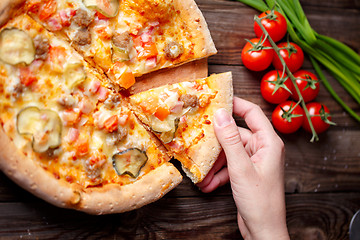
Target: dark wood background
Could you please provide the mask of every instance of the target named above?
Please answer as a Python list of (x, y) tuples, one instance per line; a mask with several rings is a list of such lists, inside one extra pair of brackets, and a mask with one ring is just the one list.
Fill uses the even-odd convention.
[[(71, 210), (67, 210), (54, 207), (24, 191), (0, 172), (0, 239), (156, 239), (241, 239), (236, 220), (236, 210), (229, 185), (223, 187), (210, 194), (202, 194), (186, 177), (181, 185), (157, 202), (128, 213), (103, 216), (93, 216)], [(281, 135), (286, 147), (286, 165), (285, 178), (286, 190), (287, 222), (291, 239), (348, 239), (349, 224), (353, 215), (360, 207), (360, 125), (346, 114), (323, 87), (317, 99), (328, 106), (337, 125), (320, 135), (320, 142), (310, 144), (311, 135), (301, 131), (291, 135)], [(269, 118), (274, 106), (265, 102), (260, 95), (259, 85), (262, 73), (250, 72), (243, 67), (240, 55), (246, 38), (253, 38), (253, 16), (258, 12), (238, 2), (215, 0), (196, 0), (207, 21), (219, 53), (209, 59), (209, 73), (233, 71), (235, 95), (259, 104)], [(316, 31), (343, 41), (358, 52), (360, 51), (360, 0), (302, 0), (301, 2), (312, 26)], [(330, 78), (335, 88), (349, 105), (359, 113), (360, 107)], [(304, 69), (313, 70), (307, 59), (304, 65)], [(239, 124), (244, 125), (240, 119)]]

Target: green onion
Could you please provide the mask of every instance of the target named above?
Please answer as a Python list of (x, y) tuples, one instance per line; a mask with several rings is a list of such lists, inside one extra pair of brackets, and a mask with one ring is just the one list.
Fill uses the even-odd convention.
[(360, 56), (349, 47), (339, 41), (329, 37), (319, 34), (312, 29), (304, 12), (299, 0), (236, 0), (250, 6), (260, 11), (265, 11), (273, 8), (284, 16), (287, 21), (288, 27), (288, 32), (292, 40), (297, 44), (309, 55), (314, 68), (325, 87), (332, 96), (350, 115), (360, 122), (360, 116), (345, 103), (338, 95), (331, 86), (322, 73), (319, 64), (323, 65), (331, 74), (352, 97), (360, 105)]

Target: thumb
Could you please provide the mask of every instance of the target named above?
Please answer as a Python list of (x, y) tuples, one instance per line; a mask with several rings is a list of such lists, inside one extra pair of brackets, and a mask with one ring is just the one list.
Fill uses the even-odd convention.
[(253, 167), (250, 159), (245, 149), (244, 148), (238, 128), (234, 120), (230, 114), (223, 108), (217, 110), (215, 114), (214, 128), (216, 136), (221, 145), (224, 150), (227, 160), (229, 171), (229, 175), (232, 172), (237, 174), (246, 172)]

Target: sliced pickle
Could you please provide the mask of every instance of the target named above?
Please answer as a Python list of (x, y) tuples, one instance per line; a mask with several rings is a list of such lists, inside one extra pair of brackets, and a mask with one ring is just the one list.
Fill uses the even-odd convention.
[(122, 48), (118, 47), (113, 44), (111, 44), (112, 48), (112, 62), (116, 62), (118, 61), (122, 62), (130, 60), (129, 53), (127, 49)]
[(61, 120), (58, 114), (52, 110), (46, 109), (40, 109), (36, 107), (26, 107), (19, 112), (17, 116), (17, 130), (19, 134), (24, 135), (32, 135), (32, 147), (35, 152), (41, 153), (45, 152), (50, 149), (59, 147), (61, 143), (61, 133), (62, 127)]
[(0, 33), (0, 59), (4, 62), (13, 65), (24, 63), (28, 66), (35, 58), (36, 51), (35, 48), (34, 43), (31, 37), (25, 32), (19, 29), (15, 28), (5, 28)]
[(112, 158), (113, 164), (113, 166), (115, 170), (118, 175), (122, 175), (127, 174), (132, 177), (135, 178), (139, 175), (140, 171), (140, 170), (145, 164), (148, 158), (146, 154), (147, 153), (136, 148), (130, 148), (128, 149), (118, 153), (114, 154)]
[(80, 84), (85, 81), (86, 77), (86, 73), (83, 65), (81, 64), (83, 63), (70, 63), (72, 64), (68, 64), (64, 72), (64, 76), (66, 84), (66, 86), (70, 89), (74, 88)]
[(109, 18), (115, 17), (117, 15), (119, 8), (119, 0), (83, 0), (84, 5), (88, 8), (90, 9), (94, 9), (96, 10), (105, 16)]
[(169, 143), (174, 139), (176, 131), (177, 131), (180, 119), (178, 118), (177, 117), (174, 121), (174, 129), (173, 127), (171, 131), (161, 133), (159, 137), (160, 137), (160, 138), (163, 142), (165, 144)]

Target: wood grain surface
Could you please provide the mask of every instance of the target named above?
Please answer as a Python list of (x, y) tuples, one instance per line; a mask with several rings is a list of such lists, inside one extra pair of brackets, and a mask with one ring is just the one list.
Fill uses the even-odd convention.
[[(184, 175), (184, 181), (175, 189), (158, 201), (137, 210), (126, 213), (103, 216), (93, 216), (71, 210), (61, 209), (50, 205), (26, 192), (12, 182), (0, 172), (0, 239), (241, 239), (236, 220), (236, 211), (229, 184), (209, 194), (203, 194)], [(328, 106), (337, 125), (320, 135), (320, 142), (310, 143), (311, 135), (302, 131), (289, 135), (280, 135), (285, 143), (286, 151), (285, 180), (286, 190), (287, 222), (291, 239), (327, 239), (331, 240), (348, 239), (349, 224), (353, 215), (360, 207), (360, 125), (346, 114), (323, 87), (317, 99)], [(235, 95), (259, 104), (269, 118), (274, 107), (263, 100), (260, 94), (259, 83), (264, 72), (256, 73), (246, 70), (242, 64), (240, 54), (246, 38), (253, 38), (253, 16), (258, 12), (238, 2), (221, 0), (196, 0), (206, 19), (218, 51), (217, 55), (209, 58), (209, 74), (233, 71)], [(335, 38), (344, 42), (360, 53), (360, 0), (300, 0), (313, 28), (318, 32)], [(359, 113), (360, 108), (329, 75), (327, 75), (336, 90), (347, 103)], [(312, 71), (310, 62), (306, 59), (304, 69)], [(236, 118), (239, 126), (245, 126), (243, 120)], [(179, 164), (174, 161), (175, 165), (180, 168)]]

